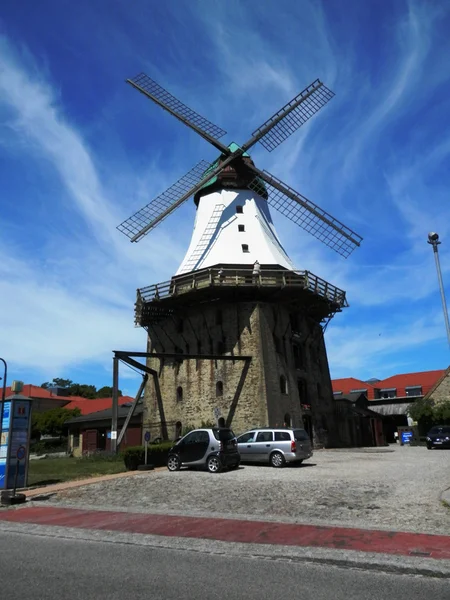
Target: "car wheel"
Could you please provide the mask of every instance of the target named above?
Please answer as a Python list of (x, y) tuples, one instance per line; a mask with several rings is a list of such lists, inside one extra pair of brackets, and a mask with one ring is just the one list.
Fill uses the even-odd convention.
[(235, 463), (237, 464), (230, 465), (227, 467), (231, 470), (237, 470), (239, 468), (240, 464), (241, 463)]
[(168, 457), (167, 466), (168, 470), (172, 472), (180, 470), (181, 466), (181, 462), (179, 457), (176, 455), (172, 455)]
[(208, 458), (207, 463), (207, 468), (210, 473), (219, 473), (222, 469), (222, 464), (220, 460), (217, 456), (212, 456)]
[(431, 444), (427, 444), (427, 449), (430, 450), (432, 449), (432, 445)]
[(278, 468), (283, 467), (285, 464), (285, 459), (282, 453), (278, 452), (274, 452), (270, 457), (270, 463), (273, 467)]

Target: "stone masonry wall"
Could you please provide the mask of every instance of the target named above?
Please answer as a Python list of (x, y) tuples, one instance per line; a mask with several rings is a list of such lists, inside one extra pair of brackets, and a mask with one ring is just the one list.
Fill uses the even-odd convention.
[[(293, 315), (283, 306), (267, 303), (248, 302), (229, 304), (209, 303), (188, 309), (182, 317), (167, 321), (150, 329), (147, 351), (244, 355), (252, 357), (246, 378), (231, 425), (236, 434), (256, 426), (279, 425), (304, 426), (303, 416), (310, 419), (314, 444), (318, 447), (335, 443), (332, 405), (333, 397), (326, 353), (321, 327), (307, 319), (300, 312)], [(220, 417), (226, 420), (244, 365), (244, 361), (213, 361), (208, 359), (175, 361), (167, 359), (149, 358), (147, 365), (158, 371), (169, 438), (174, 439), (186, 426), (197, 427), (203, 423), (215, 424)], [(150, 378), (145, 392), (144, 429), (150, 429), (153, 438), (161, 435), (160, 420), (152, 378)], [(301, 359), (294, 357), (294, 346), (301, 349)], [(218, 382), (222, 382), (223, 395), (218, 387)], [(286, 386), (281, 382), (280, 377), (286, 377)], [(302, 405), (312, 407), (302, 411)]]

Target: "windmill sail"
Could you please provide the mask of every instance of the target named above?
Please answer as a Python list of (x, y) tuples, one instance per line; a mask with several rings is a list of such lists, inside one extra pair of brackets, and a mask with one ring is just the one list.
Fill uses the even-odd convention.
[(248, 144), (244, 144), (245, 150), (258, 141), (270, 152), (273, 150), (298, 129), (329, 101), (335, 94), (318, 79), (309, 86), (278, 111), (252, 134), (253, 138)]
[(184, 196), (186, 201), (190, 196), (185, 194), (195, 187), (198, 182), (202, 180), (203, 175), (210, 165), (207, 161), (202, 160), (198, 164), (164, 192), (119, 225), (117, 229), (127, 236), (133, 241), (136, 241), (145, 235), (155, 226), (170, 214), (171, 207), (174, 209), (180, 205), (179, 200)]
[(145, 74), (141, 72), (138, 76), (125, 80), (136, 89), (145, 95), (189, 127), (193, 129), (222, 152), (227, 148), (217, 141), (227, 132), (211, 122), (184, 104), (157, 83)]
[(356, 247), (360, 245), (363, 238), (310, 200), (300, 194), (266, 171), (260, 171), (256, 169), (259, 177), (255, 178), (249, 187), (258, 193), (261, 186), (259, 178), (263, 179), (268, 189), (268, 203), (285, 216), (339, 254), (347, 258)]

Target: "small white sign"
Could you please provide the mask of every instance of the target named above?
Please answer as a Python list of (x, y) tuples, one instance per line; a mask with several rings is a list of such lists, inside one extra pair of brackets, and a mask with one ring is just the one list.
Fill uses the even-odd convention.
[(117, 431), (111, 431), (111, 439), (115, 440), (116, 438), (117, 440)]

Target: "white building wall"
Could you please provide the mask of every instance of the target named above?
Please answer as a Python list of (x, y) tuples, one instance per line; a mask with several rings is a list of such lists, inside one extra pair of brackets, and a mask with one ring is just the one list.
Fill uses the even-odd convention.
[[(176, 274), (177, 275), (219, 264), (254, 264), (257, 259), (260, 264), (280, 265), (290, 270), (296, 269), (280, 243), (273, 224), (266, 200), (251, 190), (221, 190), (201, 197), (198, 205), (192, 238), (187, 252)], [(239, 225), (244, 226), (244, 231), (239, 231)], [(243, 245), (247, 245), (248, 251), (243, 251)], [(239, 206), (242, 207), (242, 213), (237, 212)]]

